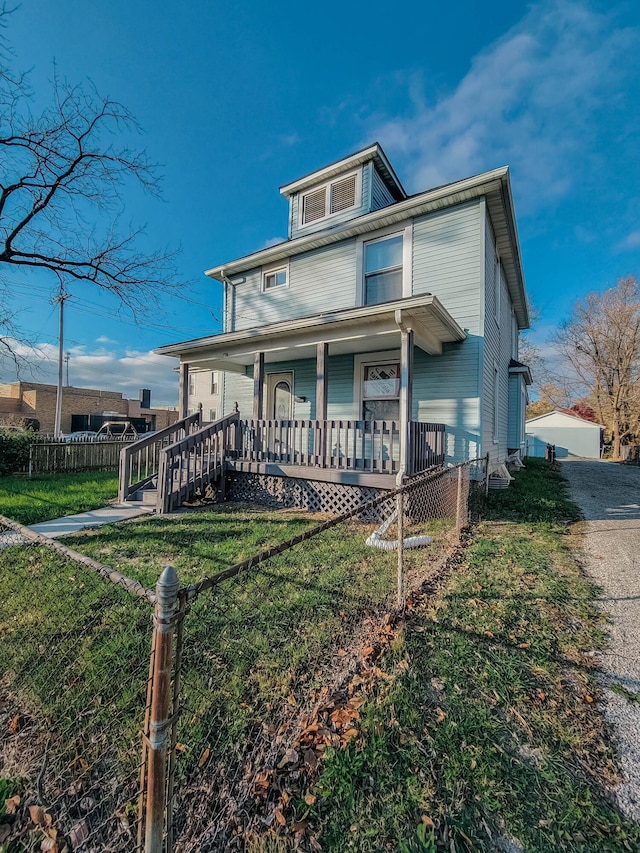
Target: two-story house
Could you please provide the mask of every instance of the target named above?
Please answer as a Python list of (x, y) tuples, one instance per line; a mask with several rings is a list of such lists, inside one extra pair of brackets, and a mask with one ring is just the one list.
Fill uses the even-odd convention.
[(280, 188), (288, 204), (288, 240), (207, 270), (207, 276), (220, 283), (224, 293), (224, 328), (223, 333), (162, 347), (156, 352), (180, 359), (182, 416), (195, 409), (193, 374), (215, 372), (220, 384), (222, 416), (238, 412), (241, 436), (225, 463), (235, 486), (246, 497), (279, 496), (284, 502), (309, 504), (319, 508), (335, 488), (392, 489), (398, 475), (415, 473), (434, 463), (460, 461), (489, 455), (493, 466), (503, 462), (509, 450), (523, 448), (527, 368), (518, 362), (518, 332), (528, 327), (528, 312), (508, 168), (502, 168), (408, 196), (380, 145), (375, 144)]

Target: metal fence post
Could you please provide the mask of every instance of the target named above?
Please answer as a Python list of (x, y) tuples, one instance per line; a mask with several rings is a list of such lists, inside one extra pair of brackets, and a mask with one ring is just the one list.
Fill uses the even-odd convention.
[(457, 489), (456, 512), (456, 529), (459, 536), (463, 526), (462, 487), (462, 464), (458, 468)]
[(173, 633), (178, 601), (179, 581), (176, 571), (172, 566), (166, 566), (156, 585), (156, 600), (154, 618), (154, 654), (148, 744), (147, 794), (145, 840), (145, 853), (161, 853), (164, 848), (164, 837), (166, 806), (166, 786), (167, 758), (170, 746), (170, 716)]
[(403, 606), (404, 598), (403, 594), (404, 558), (404, 493), (399, 492), (396, 499), (397, 505), (397, 579), (397, 604), (399, 608)]

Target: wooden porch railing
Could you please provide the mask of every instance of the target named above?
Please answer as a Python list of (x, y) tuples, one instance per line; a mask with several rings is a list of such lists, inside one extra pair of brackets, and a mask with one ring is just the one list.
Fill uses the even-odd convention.
[(119, 461), (119, 491), (118, 498), (121, 502), (126, 500), (137, 491), (150, 483), (158, 474), (160, 455), (162, 449), (187, 436), (199, 423), (199, 413), (195, 413), (159, 431), (130, 443), (121, 450)]
[(445, 435), (446, 429), (444, 424), (430, 423), (411, 421), (409, 425), (409, 445), (406, 471), (409, 476), (416, 474), (430, 467), (443, 464), (445, 457)]
[[(247, 461), (275, 463), (380, 473), (397, 473), (400, 468), (400, 424), (394, 421), (290, 420), (285, 421), (249, 420), (240, 422), (241, 440), (238, 457)], [(407, 473), (412, 474), (444, 461), (444, 425), (410, 422), (408, 462)]]
[(160, 515), (171, 511), (219, 476), (223, 477), (226, 458), (236, 448), (239, 417), (238, 413), (234, 413), (189, 434), (160, 451), (156, 510)]

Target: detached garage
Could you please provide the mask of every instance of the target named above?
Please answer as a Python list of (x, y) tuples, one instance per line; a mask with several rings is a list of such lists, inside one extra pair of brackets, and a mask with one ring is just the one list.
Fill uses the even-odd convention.
[(527, 456), (544, 456), (547, 443), (555, 445), (557, 459), (571, 455), (596, 459), (600, 458), (602, 425), (591, 422), (576, 415), (557, 410), (552, 412), (527, 420), (525, 428), (527, 447)]

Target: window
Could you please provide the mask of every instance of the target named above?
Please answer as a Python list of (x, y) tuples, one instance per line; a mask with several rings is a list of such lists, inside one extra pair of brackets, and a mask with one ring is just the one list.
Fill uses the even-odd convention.
[(364, 304), (377, 304), (402, 298), (403, 292), (403, 234), (398, 234), (365, 243), (364, 248)]
[(303, 226), (356, 206), (358, 198), (358, 173), (356, 172), (322, 186), (302, 195), (301, 202), (300, 225)]
[(218, 395), (218, 371), (211, 371), (211, 395)]
[(216, 409), (209, 409), (209, 421), (213, 422), (213, 421), (217, 420), (217, 416)]
[(400, 363), (396, 361), (391, 363), (367, 364), (363, 365), (362, 404), (362, 417), (366, 420), (399, 420), (400, 370)]
[(282, 269), (268, 271), (263, 274), (263, 289), (268, 290), (285, 285), (287, 285), (288, 279), (287, 268), (280, 268)]
[(189, 396), (194, 396), (196, 392), (196, 388), (195, 375), (190, 372), (188, 380), (188, 392)]

